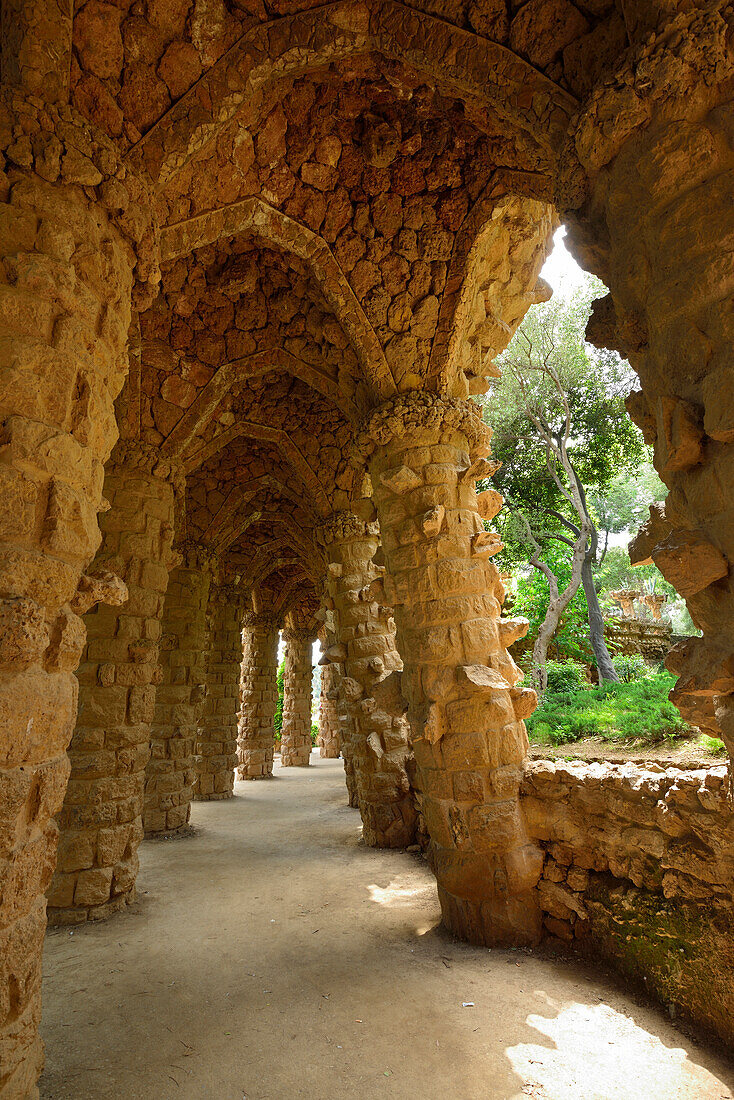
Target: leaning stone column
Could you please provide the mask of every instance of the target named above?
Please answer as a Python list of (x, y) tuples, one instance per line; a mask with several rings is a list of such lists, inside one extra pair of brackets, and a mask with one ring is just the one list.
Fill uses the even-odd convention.
[(195, 756), (197, 776), (194, 794), (194, 801), (221, 800), (233, 797), (234, 771), (237, 760), (237, 736), (240, 674), (243, 657), (242, 628), (246, 597), (242, 590), (231, 584), (210, 586), (208, 613), (208, 634), (209, 644), (206, 668), (206, 698), (203, 715), (197, 733)]
[(384, 572), (372, 563), (379, 544), (379, 533), (374, 504), (370, 499), (357, 502), (367, 519), (349, 512), (338, 512), (316, 532), (328, 560), (326, 589), (334, 611), (327, 611), (327, 629), (335, 636), (336, 644), (326, 650), (323, 660), (339, 661), (342, 674), (338, 688), (347, 719), (344, 730), (344, 756), (352, 762), (357, 804), (362, 815), (364, 842), (373, 847), (405, 847), (415, 841), (416, 809), (408, 773), (413, 758), (400, 683), (401, 661), (395, 645), (395, 626), (391, 608), (371, 597), (368, 586)]
[(279, 633), (277, 620), (265, 613), (251, 612), (244, 616), (245, 641), (242, 677), (241, 704), (237, 753), (237, 778), (248, 780), (273, 778), (274, 730), (273, 722), (278, 698), (277, 681), (277, 660)]
[(319, 712), (319, 754), (321, 758), (336, 759), (340, 754), (340, 744), (336, 695), (336, 687), (332, 688), (332, 684), (335, 679), (333, 666), (324, 665), (321, 672), (321, 686)]
[(518, 792), (528, 742), (522, 718), (534, 707), (535, 693), (515, 686), (521, 675), (505, 648), (524, 631), (521, 625), (499, 619), (504, 592), (497, 569), (487, 558), (499, 548), (496, 537), (483, 531), (474, 481), (493, 472), (483, 457), (489, 449), (478, 405), (425, 393), (408, 393), (375, 410), (359, 440), (368, 456), (387, 569), (385, 580), (372, 583), (374, 598), (395, 608), (398, 647), (404, 663), (401, 686), (407, 702), (424, 817), (431, 841), (431, 855), (445, 926), (464, 939), (483, 944), (535, 943), (542, 924), (535, 891), (542, 864), (541, 854), (528, 837), (520, 811)]
[(0, 365), (0, 810), (0, 1097), (34, 1097), (44, 1052), (37, 1030), (40, 1013), (41, 959), (46, 917), (45, 893), (55, 865), (57, 828), (53, 818), (61, 808), (69, 770), (66, 752), (75, 724), (78, 684), (74, 674), (86, 640), (82, 616), (98, 599), (124, 596), (124, 586), (83, 576), (100, 543), (97, 514), (102, 508), (104, 466), (117, 436), (113, 404), (127, 373), (126, 341), (130, 323), (134, 265), (140, 258), (138, 226), (147, 231), (149, 219), (137, 200), (142, 192), (139, 181), (121, 166), (115, 146), (67, 106), (60, 110), (5, 86), (0, 91), (0, 145), (4, 168), (0, 185), (0, 314), (2, 318), (2, 361)]
[(103, 541), (93, 568), (110, 570), (125, 581), (130, 597), (121, 607), (101, 607), (85, 616), (88, 641), (79, 671), (79, 716), (70, 747), (71, 774), (59, 823), (60, 835), (57, 868), (48, 896), (50, 923), (62, 924), (106, 917), (133, 901), (138, 864), (137, 849), (143, 835), (142, 817), (145, 768), (149, 755), (156, 686), (160, 681), (159, 648), (163, 607), (172, 555), (175, 468), (159, 462), (158, 450), (137, 444), (119, 443), (106, 474), (104, 492), (112, 507), (101, 519)]
[(312, 745), (311, 734), (311, 711), (313, 666), (311, 657), (314, 635), (312, 631), (288, 628), (282, 632), (285, 645), (284, 670), (283, 720), (281, 735), (281, 766), (286, 767), (296, 766), (304, 767), (309, 765)]
[(161, 653), (162, 678), (156, 694), (154, 719), (151, 731), (151, 754), (146, 771), (143, 824), (146, 836), (183, 832), (188, 824), (196, 772), (194, 758), (195, 740), (205, 698), (206, 615), (213, 560), (211, 548), (194, 542), (187, 542), (178, 547), (183, 557), (182, 564), (171, 572), (164, 605)]
[(596, 303), (587, 334), (596, 345), (618, 349), (639, 374), (641, 389), (631, 394), (626, 407), (654, 450), (654, 465), (670, 491), (664, 504), (651, 508), (651, 518), (630, 548), (634, 565), (652, 560), (685, 600), (694, 622), (703, 634), (673, 648), (667, 666), (680, 677), (671, 697), (689, 722), (725, 739), (734, 755), (734, 388), (732, 297), (734, 290), (734, 102), (732, 98), (734, 11), (729, 3), (681, 12), (678, 4), (657, 15), (658, 28), (590, 98), (576, 120), (559, 201), (569, 209), (570, 240), (582, 263), (605, 280), (612, 294)]

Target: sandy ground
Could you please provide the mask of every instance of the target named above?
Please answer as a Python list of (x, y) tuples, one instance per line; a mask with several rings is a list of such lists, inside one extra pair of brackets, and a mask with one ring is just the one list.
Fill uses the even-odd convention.
[(50, 932), (46, 944), (43, 1033), (47, 1044), (43, 1100), (271, 1100), (351, 1098), (401, 1100), (567, 1100), (731, 1100), (734, 1072), (717, 1052), (684, 1037), (661, 1012), (638, 1004), (610, 979), (596, 976), (578, 965), (517, 952), (487, 951), (456, 943), (442, 934), (432, 878), (420, 855), (372, 851), (361, 846), (358, 813), (346, 807), (341, 763), (312, 757), (312, 768), (278, 771), (274, 782), (238, 784), (234, 801), (194, 805), (194, 836), (143, 845), (139, 903), (108, 923)]
[(599, 738), (585, 738), (573, 743), (563, 744), (559, 746), (531, 743), (528, 754), (534, 759), (549, 759), (595, 761), (605, 761), (611, 763), (621, 763), (632, 762), (643, 766), (650, 763), (687, 769), (721, 767), (726, 765), (728, 758), (726, 754), (714, 754), (705, 750), (700, 743), (698, 736), (688, 740), (682, 740), (671, 743), (664, 742), (657, 745), (639, 745), (635, 742), (612, 742)]

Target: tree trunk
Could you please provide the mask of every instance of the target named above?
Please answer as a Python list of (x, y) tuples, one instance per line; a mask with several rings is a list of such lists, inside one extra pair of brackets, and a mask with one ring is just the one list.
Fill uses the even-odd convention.
[(584, 560), (582, 571), (582, 581), (588, 607), (588, 619), (591, 643), (595, 658), (600, 682), (604, 680), (615, 682), (619, 682), (619, 677), (615, 670), (605, 641), (603, 617), (594, 584), (592, 572), (591, 559), (587, 556)]
[(540, 699), (546, 690), (548, 678), (547, 671), (547, 651), (550, 638), (544, 629), (545, 625), (544, 623), (534, 644), (532, 653), (533, 669), (533, 685)]

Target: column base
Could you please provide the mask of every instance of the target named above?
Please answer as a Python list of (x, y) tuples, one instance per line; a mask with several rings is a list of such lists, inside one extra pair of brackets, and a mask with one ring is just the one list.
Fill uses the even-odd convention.
[(196, 802), (219, 801), (230, 799), (234, 796), (234, 791), (227, 791), (225, 792), (214, 792), (206, 794), (194, 794), (192, 797), (192, 801)]
[(138, 899), (134, 885), (130, 890), (109, 900), (103, 904), (81, 908), (57, 908), (49, 906), (47, 910), (47, 921), (48, 927), (62, 927), (96, 921), (103, 921), (127, 908)]
[(453, 896), (439, 884), (438, 893), (442, 914), (442, 923), (449, 932), (460, 940), (479, 946), (492, 947), (505, 947), (536, 946), (540, 941), (542, 933), (542, 916), (534, 889), (525, 894), (503, 897), (497, 896), (479, 901)]
[(363, 826), (363, 838), (366, 845), (373, 848), (402, 849), (415, 843), (416, 827), (416, 813), (412, 794), (401, 801), (374, 805), (363, 803), (361, 807)]

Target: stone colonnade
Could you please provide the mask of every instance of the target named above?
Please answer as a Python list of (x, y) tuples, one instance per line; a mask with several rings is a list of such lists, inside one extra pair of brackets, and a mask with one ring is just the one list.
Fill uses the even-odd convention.
[[(474, 943), (533, 943), (540, 937), (541, 917), (535, 892), (542, 868), (542, 853), (529, 838), (520, 812), (518, 792), (528, 745), (523, 719), (534, 707), (535, 693), (518, 685), (521, 675), (506, 648), (528, 628), (524, 622), (500, 619), (504, 589), (490, 557), (500, 547), (496, 536), (484, 531), (474, 481), (490, 474), (488, 435), (477, 405), (418, 393), (398, 397), (375, 412), (362, 435), (380, 521), (387, 576), (371, 585), (374, 599), (395, 608), (398, 647), (403, 658), (402, 690), (406, 699), (424, 818), (431, 841), (431, 854), (445, 925), (454, 933)], [(496, 513), (501, 501), (490, 489), (483, 514)]]
[(372, 563), (379, 544), (379, 531), (373, 501), (364, 499), (359, 505), (366, 518), (350, 512), (337, 513), (319, 529), (318, 536), (327, 556), (326, 605), (326, 631), (336, 642), (327, 648), (323, 660), (339, 664), (340, 715), (342, 723), (342, 752), (353, 768), (354, 796), (362, 817), (365, 843), (380, 847), (405, 847), (415, 840), (416, 809), (408, 771), (412, 758), (407, 720), (400, 689), (400, 671), (402, 664), (396, 648), (392, 610), (370, 595), (369, 586), (384, 570)]
[(245, 637), (241, 687), (241, 704), (237, 748), (237, 774), (240, 779), (256, 780), (272, 777), (274, 748), (273, 735), (273, 721), (278, 697), (277, 684), (278, 624), (274, 617), (266, 613), (250, 612), (244, 616)]
[(242, 634), (242, 622), (245, 611), (246, 594), (232, 584), (211, 584), (209, 594), (208, 619), (208, 645), (206, 661), (206, 698), (195, 744), (195, 759), (196, 777), (194, 795), (194, 801), (224, 800), (233, 796), (234, 771), (237, 760), (237, 735), (241, 668), (243, 657)]
[(59, 820), (60, 836), (56, 874), (48, 894), (50, 923), (66, 923), (103, 918), (134, 899), (138, 846), (143, 835), (142, 815), (145, 768), (150, 754), (150, 730), (154, 712), (156, 685), (160, 682), (159, 647), (163, 609), (169, 569), (176, 559), (172, 549), (173, 532), (174, 470), (160, 463), (153, 450), (119, 444), (106, 474), (104, 491), (111, 508), (101, 516), (102, 544), (94, 563), (94, 570), (110, 570), (126, 582), (129, 598), (120, 606), (101, 606), (86, 615), (87, 645), (78, 675), (79, 685), (78, 721), (70, 745), (71, 774)]
[(338, 689), (336, 676), (332, 665), (323, 665), (321, 672), (321, 685), (319, 709), (319, 754), (321, 758), (336, 759), (340, 754), (340, 738), (336, 700), (336, 696)]
[(194, 755), (198, 729), (204, 705), (206, 688), (207, 610), (214, 560), (209, 548), (195, 543), (184, 543), (179, 547), (183, 561), (170, 575), (164, 607), (161, 646), (161, 680), (156, 693), (154, 718), (151, 730), (151, 750), (146, 772), (143, 822), (146, 835), (171, 834), (187, 829), (196, 776)]

